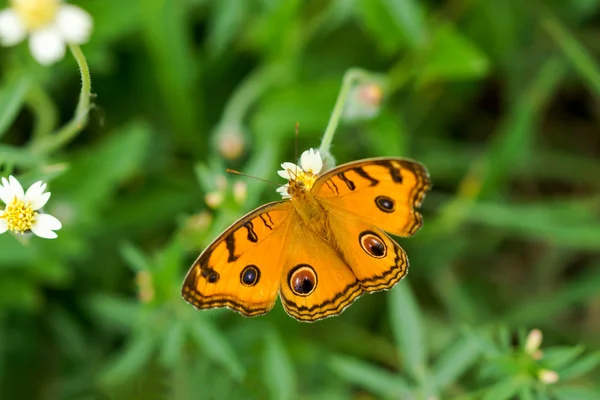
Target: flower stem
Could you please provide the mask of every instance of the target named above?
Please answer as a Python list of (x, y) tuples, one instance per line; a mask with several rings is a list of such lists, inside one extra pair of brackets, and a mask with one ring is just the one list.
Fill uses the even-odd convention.
[(357, 68), (351, 68), (344, 74), (342, 86), (339, 93), (333, 110), (322, 140), (319, 150), (322, 155), (326, 157), (331, 157), (329, 150), (336, 130), (341, 119), (346, 101), (350, 93), (350, 90), (357, 81), (363, 81), (368, 80), (371, 74), (364, 70)]
[(32, 152), (39, 154), (46, 154), (57, 150), (75, 138), (77, 134), (83, 130), (87, 123), (90, 106), (91, 88), (91, 77), (89, 68), (85, 57), (79, 46), (75, 45), (69, 45), (69, 48), (79, 67), (81, 76), (82, 85), (78, 103), (73, 118), (65, 125), (54, 134), (40, 139), (32, 143)]

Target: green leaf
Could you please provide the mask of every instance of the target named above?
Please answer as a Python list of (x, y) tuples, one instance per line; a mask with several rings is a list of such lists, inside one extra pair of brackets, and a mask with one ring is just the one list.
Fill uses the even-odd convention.
[(223, 334), (218, 331), (214, 326), (211, 321), (205, 318), (198, 318), (190, 328), (192, 337), (207, 356), (227, 369), (233, 378), (237, 380), (241, 380), (245, 374), (244, 370), (233, 349), (229, 342), (224, 339)]
[(566, 366), (571, 362), (575, 360), (584, 350), (582, 346), (576, 346), (572, 347), (556, 347), (545, 349), (543, 351), (543, 361), (544, 365), (553, 370), (557, 370), (562, 368)]
[(79, 361), (86, 355), (87, 345), (82, 327), (74, 317), (64, 309), (55, 307), (45, 318), (57, 341), (60, 348), (61, 352), (70, 358)]
[(389, 315), (390, 323), (399, 352), (400, 358), (404, 360), (404, 366), (405, 370), (419, 380), (423, 380), (425, 375), (426, 357), (427, 350), (425, 343), (425, 334), (423, 330), (420, 312), (413, 294), (408, 282), (402, 282), (389, 292)]
[(600, 226), (594, 218), (592, 210), (582, 204), (580, 215), (575, 214), (571, 208), (553, 202), (549, 203), (525, 204), (512, 203), (509, 207), (505, 203), (480, 202), (470, 205), (465, 216), (467, 220), (486, 226), (503, 229), (515, 236), (550, 243), (558, 247), (565, 248), (596, 250), (600, 249)]
[(113, 295), (97, 294), (90, 297), (87, 301), (87, 306), (97, 318), (111, 326), (115, 327), (121, 330), (130, 330), (138, 323), (140, 315), (140, 304), (127, 298), (121, 298)]
[(519, 400), (538, 400), (542, 400), (538, 397), (537, 399), (534, 395), (533, 389), (530, 387), (524, 387), (520, 390), (519, 395)]
[(4, 310), (9, 309), (17, 309), (27, 311), (33, 311), (42, 304), (42, 298), (34, 283), (27, 280), (21, 277), (7, 277), (0, 279), (0, 309)]
[(507, 323), (516, 324), (534, 324), (549, 320), (555, 317), (564, 310), (584, 301), (597, 295), (600, 284), (600, 270), (597, 263), (592, 263), (588, 273), (584, 274), (580, 277), (563, 284), (560, 290), (548, 294), (528, 301), (525, 305), (516, 305), (513, 310), (501, 319)]
[(482, 197), (489, 196), (491, 192), (495, 192), (500, 184), (512, 170), (517, 162), (525, 162), (531, 158), (535, 128), (540, 114), (544, 109), (545, 104), (551, 99), (558, 84), (567, 72), (563, 61), (556, 58), (549, 58), (543, 65), (529, 87), (525, 88), (506, 116), (495, 137), (488, 147), (489, 148), (484, 165), (477, 168), (485, 174), (483, 186), (480, 190)]
[(134, 122), (123, 126), (117, 131), (110, 135), (108, 139), (93, 147), (89, 147), (87, 151), (79, 156), (73, 163), (69, 171), (56, 180), (53, 185), (53, 190), (70, 197), (70, 201), (83, 207), (85, 211), (92, 211), (106, 203), (110, 195), (115, 191), (120, 183), (129, 178), (140, 169), (149, 149), (151, 138), (150, 127), (144, 123)]
[(520, 391), (524, 385), (522, 381), (512, 378), (507, 380), (501, 381), (487, 389), (484, 396), (483, 396), (482, 400), (506, 400), (510, 399)]
[(106, 367), (102, 374), (102, 380), (108, 383), (113, 384), (122, 382), (141, 372), (149, 361), (156, 347), (157, 339), (151, 331), (145, 330), (133, 336), (127, 344), (122, 354), (115, 360)]
[(594, 59), (595, 57), (584, 47), (576, 39), (554, 16), (547, 14), (543, 21), (542, 25), (552, 38), (562, 50), (567, 58), (582, 77), (592, 88), (596, 93), (596, 95), (600, 95), (600, 68)]
[(2, 163), (10, 164), (21, 167), (32, 167), (37, 165), (41, 162), (37, 157), (31, 154), (28, 150), (24, 148), (20, 148), (8, 145), (0, 145), (0, 165), (4, 164)]
[(422, 85), (430, 82), (468, 80), (481, 78), (488, 74), (490, 63), (486, 55), (473, 43), (459, 32), (450, 24), (445, 24), (437, 29), (433, 40), (427, 54), (421, 62), (417, 74), (418, 83)]
[(394, 19), (388, 11), (384, 3), (385, 0), (359, 0), (359, 4), (356, 13), (356, 17), (370, 35), (373, 36), (373, 40), (380, 49), (385, 52), (391, 54), (395, 53), (407, 44), (407, 40)]
[(565, 381), (578, 378), (597, 368), (600, 364), (600, 352), (595, 352), (593, 353), (584, 355), (572, 364), (559, 371), (560, 379), (563, 381)]
[(279, 400), (296, 399), (297, 384), (293, 364), (279, 334), (275, 330), (270, 330), (265, 336), (265, 350), (263, 354), (263, 379), (267, 388), (268, 388), (272, 399)]
[(404, 120), (398, 115), (388, 111), (383, 111), (381, 115), (373, 121), (368, 124), (365, 129), (367, 138), (376, 138), (376, 140), (369, 140), (368, 142), (372, 147), (372, 151), (378, 156), (405, 156), (408, 151), (408, 147), (409, 133)]
[(440, 391), (457, 380), (467, 369), (474, 365), (481, 354), (481, 348), (478, 341), (466, 336), (451, 344), (439, 357), (433, 368), (432, 374), (437, 386)]
[(246, 19), (250, 6), (250, 2), (234, 0), (223, 0), (212, 3), (213, 11), (210, 15), (210, 20), (208, 36), (208, 41), (210, 48), (214, 54), (218, 56), (226, 50), (234, 43), (236, 38), (240, 33)]
[(18, 114), (25, 100), (28, 91), (31, 85), (31, 81), (29, 77), (25, 75), (20, 75), (10, 80), (0, 88), (0, 138), (4, 135)]
[(414, 394), (407, 381), (400, 376), (378, 367), (373, 366), (361, 360), (343, 356), (333, 356), (328, 359), (328, 365), (336, 374), (349, 383), (353, 385), (357, 385), (366, 389), (378, 396), (385, 398), (395, 399), (414, 398)]
[(593, 389), (580, 386), (560, 386), (562, 387), (557, 387), (552, 390), (557, 399), (562, 400), (598, 400), (599, 396), (599, 389), (597, 388)]
[(180, 359), (182, 354), (182, 350), (186, 339), (186, 325), (179, 319), (175, 319), (172, 326), (167, 329), (160, 351), (160, 360), (166, 368), (173, 368)]
[(202, 136), (197, 134), (203, 130), (205, 105), (202, 96), (198, 96), (198, 83), (196, 78), (201, 64), (197, 63), (193, 53), (193, 46), (189, 32), (188, 14), (190, 6), (185, 2), (177, 0), (147, 0), (139, 3), (142, 26), (142, 38), (145, 42), (149, 57), (148, 67), (154, 70), (156, 87), (163, 101), (164, 109), (160, 111), (169, 118), (172, 126), (172, 134), (182, 148), (192, 152), (200, 152), (203, 147)]
[(127, 264), (131, 267), (134, 272), (151, 271), (151, 262), (148, 258), (146, 254), (140, 249), (129, 242), (124, 242), (119, 248), (122, 257), (126, 260)]
[(419, 48), (424, 46), (429, 38), (423, 18), (423, 14), (418, 1), (414, 0), (381, 0), (388, 13), (396, 25), (401, 31), (406, 38), (409, 45), (413, 48)]

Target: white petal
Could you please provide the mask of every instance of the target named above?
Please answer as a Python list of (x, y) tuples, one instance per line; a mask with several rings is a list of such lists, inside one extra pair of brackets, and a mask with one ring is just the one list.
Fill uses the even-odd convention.
[(38, 210), (44, 206), (47, 202), (50, 197), (50, 193), (43, 193), (47, 185), (41, 181), (38, 181), (31, 185), (25, 194), (25, 201), (29, 202), (34, 210)]
[(52, 239), (57, 237), (57, 234), (52, 231), (61, 229), (62, 225), (58, 219), (48, 214), (39, 214), (35, 217), (35, 221), (31, 228), (32, 232), (36, 235), (43, 238)]
[(280, 165), (284, 169), (277, 172), (281, 177), (287, 180), (293, 179), (295, 176), (295, 172), (301, 168), (295, 164), (290, 162), (285, 162)]
[(92, 17), (85, 10), (73, 5), (66, 4), (61, 6), (57, 14), (57, 26), (66, 42), (76, 44), (82, 44), (88, 41), (92, 29), (93, 23)]
[(63, 58), (65, 54), (66, 45), (60, 31), (55, 26), (50, 26), (36, 31), (32, 33), (29, 42), (29, 46), (33, 56), (41, 65), (49, 65)]
[(284, 199), (287, 198), (291, 198), (290, 194), (288, 192), (289, 185), (287, 184), (276, 189), (276, 190)]
[(27, 31), (18, 14), (13, 9), (5, 9), (0, 12), (0, 43), (6, 46), (14, 45), (22, 41), (26, 37)]
[(10, 184), (6, 178), (2, 177), (1, 182), (2, 180), (2, 184), (0, 186), (0, 199), (3, 203), (8, 204), (14, 199), (14, 195), (12, 193), (10, 186)]
[(317, 174), (322, 170), (323, 164), (319, 151), (312, 148), (302, 153), (300, 162), (303, 170), (308, 172), (312, 172), (313, 174)]
[(276, 172), (278, 173), (278, 175), (284, 179), (289, 180), (292, 178), (290, 176), (288, 170), (280, 170)]
[[(1, 218), (0, 219), (0, 234), (6, 232), (8, 229), (8, 225), (5, 219)], [(0, 215), (1, 217), (4, 213), (4, 211), (2, 210), (0, 210)]]
[(11, 202), (16, 197), (21, 200), (24, 198), (24, 191), (20, 183), (15, 177), (11, 175), (8, 181), (10, 185), (10, 190), (12, 195)]
[(42, 208), (48, 201), (51, 195), (50, 191), (42, 194), (38, 197), (31, 201), (30, 202), (32, 209), (36, 211)]
[(0, 199), (4, 204), (8, 204), (11, 200), (12, 201), (11, 197), (10, 197), (8, 189), (1, 185), (0, 186)]

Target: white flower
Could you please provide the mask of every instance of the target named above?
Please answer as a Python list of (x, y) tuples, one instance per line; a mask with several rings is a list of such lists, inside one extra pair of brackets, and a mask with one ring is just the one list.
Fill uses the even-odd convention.
[(312, 148), (303, 152), (300, 158), (300, 166), (290, 162), (281, 163), (282, 170), (278, 171), (278, 174), (283, 178), (288, 180), (297, 179), (298, 175), (302, 173), (308, 173), (316, 175), (321, 171), (323, 164), (319, 151)]
[(303, 152), (300, 158), (300, 166), (290, 162), (285, 162), (281, 164), (282, 170), (278, 171), (278, 175), (287, 180), (294, 183), (291, 194), (289, 183), (278, 188), (277, 191), (283, 198), (291, 198), (292, 194), (299, 190), (309, 190), (316, 180), (323, 167), (323, 161), (318, 150), (311, 149)]
[(0, 11), (0, 43), (6, 46), (16, 45), (30, 35), (29, 46), (34, 58), (42, 65), (49, 65), (63, 58), (65, 53), (66, 44), (82, 44), (88, 41), (93, 23), (91, 16), (87, 12), (76, 6), (62, 3), (62, 0), (10, 0), (11, 7)]
[(13, 232), (22, 234), (31, 231), (36, 235), (43, 238), (52, 239), (58, 237), (54, 230), (59, 230), (62, 226), (59, 220), (51, 215), (40, 212), (40, 210), (47, 202), (50, 197), (50, 193), (43, 193), (47, 185), (41, 181), (33, 183), (25, 193), (23, 188), (17, 179), (12, 176), (7, 179), (2, 177), (0, 188), (0, 199), (6, 206), (4, 210), (0, 210), (0, 234), (9, 230)]

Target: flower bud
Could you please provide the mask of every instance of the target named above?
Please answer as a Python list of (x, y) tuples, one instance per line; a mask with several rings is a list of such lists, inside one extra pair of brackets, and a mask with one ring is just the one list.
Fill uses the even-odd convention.
[(538, 377), (540, 381), (546, 384), (553, 384), (558, 382), (559, 378), (559, 376), (557, 372), (551, 370), (545, 369), (541, 369), (538, 373)]
[(247, 197), (247, 185), (245, 182), (237, 180), (234, 184), (233, 183), (232, 190), (234, 199), (237, 204), (243, 204)]
[(240, 126), (235, 124), (227, 124), (219, 127), (216, 136), (216, 146), (219, 153), (225, 160), (234, 160), (239, 158), (243, 153), (246, 145), (246, 141), (242, 130)]
[(384, 97), (384, 92), (383, 85), (377, 82), (372, 81), (356, 85), (356, 86), (351, 89), (344, 112), (343, 117), (346, 121), (354, 121), (371, 119), (377, 116), (380, 110), (382, 101)]

